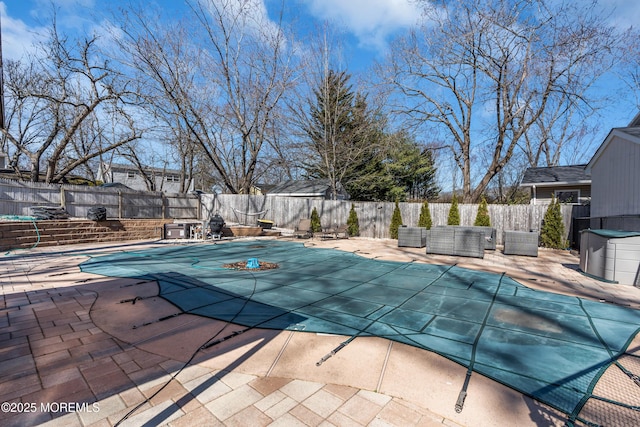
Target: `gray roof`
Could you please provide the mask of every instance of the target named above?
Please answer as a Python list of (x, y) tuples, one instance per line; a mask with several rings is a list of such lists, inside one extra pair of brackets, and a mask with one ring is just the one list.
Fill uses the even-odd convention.
[[(331, 191), (331, 182), (327, 179), (316, 179), (312, 180), (290, 180), (276, 185), (269, 190), (267, 194), (271, 195), (290, 196), (288, 195), (303, 197), (325, 197), (329, 195)], [(344, 190), (341, 184), (338, 183), (338, 191), (339, 195), (346, 196), (347, 194)]]
[(538, 167), (528, 168), (525, 173), (521, 182), (521, 186), (545, 185), (547, 186), (573, 184), (591, 184), (591, 176), (586, 170), (586, 164), (580, 164), (578, 165), (559, 166), (549, 167)]
[[(124, 172), (132, 171), (139, 172), (139, 170), (135, 165), (114, 164), (108, 165), (110, 164), (103, 163), (105, 166), (113, 171)], [(151, 172), (159, 174), (175, 174), (180, 175), (181, 171), (177, 169), (173, 169), (153, 167), (144, 167), (144, 172)]]
[(268, 191), (268, 194), (289, 194), (312, 195), (324, 195), (331, 187), (328, 179), (317, 179), (315, 180), (290, 180), (276, 185)]

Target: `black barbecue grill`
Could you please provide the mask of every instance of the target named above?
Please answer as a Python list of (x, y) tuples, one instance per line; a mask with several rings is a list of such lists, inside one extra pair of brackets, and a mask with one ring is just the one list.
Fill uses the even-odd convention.
[(217, 213), (209, 219), (209, 224), (210, 234), (212, 238), (216, 239), (220, 239), (225, 222), (223, 218)]

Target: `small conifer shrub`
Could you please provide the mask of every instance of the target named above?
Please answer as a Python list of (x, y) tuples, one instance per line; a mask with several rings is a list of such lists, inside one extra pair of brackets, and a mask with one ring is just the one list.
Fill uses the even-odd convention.
[(320, 218), (316, 208), (315, 206), (312, 211), (310, 220), (311, 224), (311, 229), (314, 233), (322, 231), (322, 228)]
[(430, 212), (429, 207), (428, 201), (425, 201), (422, 205), (418, 222), (418, 227), (423, 227), (429, 230), (432, 226), (432, 220)]
[(460, 217), (458, 205), (457, 197), (454, 193), (451, 205), (448, 216), (447, 224), (450, 225), (460, 225)]
[(347, 221), (348, 232), (349, 236), (358, 236), (359, 234), (359, 222), (356, 210), (354, 204), (352, 204)]
[(478, 212), (473, 226), (481, 226), (490, 227), (491, 225), (490, 219), (489, 215), (487, 202), (484, 196), (483, 196), (478, 207)]
[(544, 217), (541, 232), (541, 243), (543, 247), (559, 249), (565, 249), (568, 247), (568, 243), (564, 236), (565, 234), (565, 230), (561, 210), (560, 202), (554, 197), (551, 204), (548, 207)]
[(390, 235), (392, 239), (398, 239), (398, 230), (402, 223), (402, 219), (397, 198), (395, 202), (395, 207), (392, 215), (390, 227)]

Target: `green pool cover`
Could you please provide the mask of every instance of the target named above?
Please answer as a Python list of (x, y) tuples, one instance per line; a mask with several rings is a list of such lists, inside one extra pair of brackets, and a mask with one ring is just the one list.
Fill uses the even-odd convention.
[[(175, 246), (95, 257), (80, 265), (83, 271), (109, 276), (157, 280), (161, 296), (185, 312), (252, 327), (279, 329), (293, 329), (350, 336), (378, 336), (435, 352), (564, 412), (575, 419), (603, 372), (623, 354), (640, 327), (640, 311), (604, 303), (530, 289), (503, 275), (450, 266), (386, 261), (365, 258), (353, 253), (330, 249), (310, 248), (298, 243), (273, 240), (254, 240), (211, 245)], [(231, 270), (223, 265), (245, 261), (255, 257), (261, 262), (277, 263), (280, 268), (269, 270)]]

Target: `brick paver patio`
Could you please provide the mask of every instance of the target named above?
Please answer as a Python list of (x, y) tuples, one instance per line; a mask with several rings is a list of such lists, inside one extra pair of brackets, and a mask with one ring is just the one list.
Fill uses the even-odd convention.
[[(320, 369), (314, 365), (317, 358), (345, 338), (287, 331), (257, 332), (234, 338), (214, 348), (197, 352), (199, 347), (222, 323), (185, 314), (146, 327), (135, 327), (175, 311), (175, 307), (158, 298), (123, 304), (122, 300), (131, 295), (154, 295), (155, 283), (140, 283), (130, 279), (105, 278), (80, 272), (77, 265), (87, 258), (82, 252), (125, 250), (126, 246), (106, 245), (67, 247), (11, 252), (0, 259), (0, 326), (0, 401), (3, 405), (0, 417), (1, 426), (45, 425), (50, 426), (138, 426), (142, 425), (203, 426), (349, 426), (564, 425), (562, 415), (477, 374), (473, 377), (466, 408), (460, 415), (452, 410), (466, 370), (429, 352), (378, 339), (357, 339)], [(580, 276), (570, 264), (578, 263), (574, 255), (553, 253), (547, 258), (506, 257), (496, 252), (482, 260), (456, 259), (461, 266), (506, 272), (527, 285), (640, 308), (640, 289), (605, 284)], [(392, 241), (348, 241), (312, 241), (308, 244), (358, 251), (364, 256), (406, 261), (427, 259), (420, 249), (397, 248)], [(630, 348), (640, 355), (638, 338)], [(442, 257), (429, 261), (444, 263), (452, 260)]]

